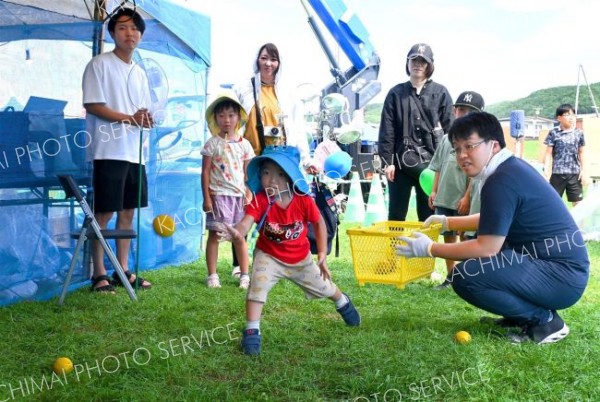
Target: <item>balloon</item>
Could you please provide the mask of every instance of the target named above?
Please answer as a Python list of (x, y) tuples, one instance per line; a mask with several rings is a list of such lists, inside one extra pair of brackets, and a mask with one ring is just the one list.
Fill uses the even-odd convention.
[(338, 151), (328, 156), (324, 163), (324, 171), (326, 176), (332, 179), (340, 179), (347, 175), (351, 168), (352, 164), (352, 157), (347, 153), (343, 151)]
[(435, 172), (430, 169), (427, 168), (422, 171), (419, 178), (419, 182), (422, 189), (425, 193), (425, 194), (429, 196), (431, 194), (433, 187)]

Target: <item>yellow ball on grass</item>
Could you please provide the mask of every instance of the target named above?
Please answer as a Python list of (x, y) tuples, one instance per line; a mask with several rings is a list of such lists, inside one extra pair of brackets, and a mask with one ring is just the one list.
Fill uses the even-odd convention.
[(470, 334), (466, 331), (458, 331), (454, 336), (455, 341), (461, 344), (466, 344), (470, 342), (471, 340), (472, 339)]
[(55, 361), (53, 365), (53, 370), (56, 374), (60, 374), (64, 371), (65, 375), (73, 371), (74, 366), (72, 361), (69, 358), (65, 357), (60, 357), (55, 360)]

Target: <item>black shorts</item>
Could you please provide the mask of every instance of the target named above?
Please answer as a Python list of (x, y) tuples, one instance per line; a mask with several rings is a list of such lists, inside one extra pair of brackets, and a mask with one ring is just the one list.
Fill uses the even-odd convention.
[[(129, 209), (134, 209), (138, 207), (139, 178), (139, 164), (116, 160), (94, 160), (93, 169), (94, 207), (94, 212), (116, 212)], [(147, 179), (145, 170), (145, 166), (141, 165), (142, 173), (141, 200), (140, 207), (146, 207), (148, 204), (148, 198)]]
[(579, 179), (579, 174), (552, 174), (549, 181), (552, 186), (558, 193), (562, 197), (566, 189), (567, 199), (570, 202), (577, 202), (583, 200), (583, 189), (581, 181)]

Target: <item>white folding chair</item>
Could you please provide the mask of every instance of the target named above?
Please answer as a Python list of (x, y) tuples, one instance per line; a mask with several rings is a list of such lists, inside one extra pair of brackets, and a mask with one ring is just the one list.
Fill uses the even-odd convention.
[(74, 179), (71, 175), (60, 175), (58, 177), (67, 199), (74, 197), (81, 207), (84, 213), (85, 218), (80, 231), (71, 233), (71, 238), (77, 239), (77, 243), (75, 249), (59, 300), (59, 305), (63, 304), (69, 287), (77, 260), (79, 254), (84, 247), (87, 240), (98, 240), (101, 244), (106, 254), (113, 265), (116, 272), (128, 293), (131, 300), (136, 302), (137, 298), (136, 295), (120, 264), (106, 239), (133, 239), (137, 237), (135, 230), (102, 230), (99, 225), (90, 207)]

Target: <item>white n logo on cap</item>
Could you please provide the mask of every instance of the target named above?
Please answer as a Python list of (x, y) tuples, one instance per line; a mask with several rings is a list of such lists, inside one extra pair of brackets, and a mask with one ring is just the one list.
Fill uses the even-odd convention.
[(426, 49), (426, 45), (419, 45), (418, 49), (418, 53), (424, 54), (422, 53), (424, 53)]
[(472, 99), (473, 95), (471, 94), (465, 94), (463, 100), (465, 102), (471, 103), (472, 101)]

